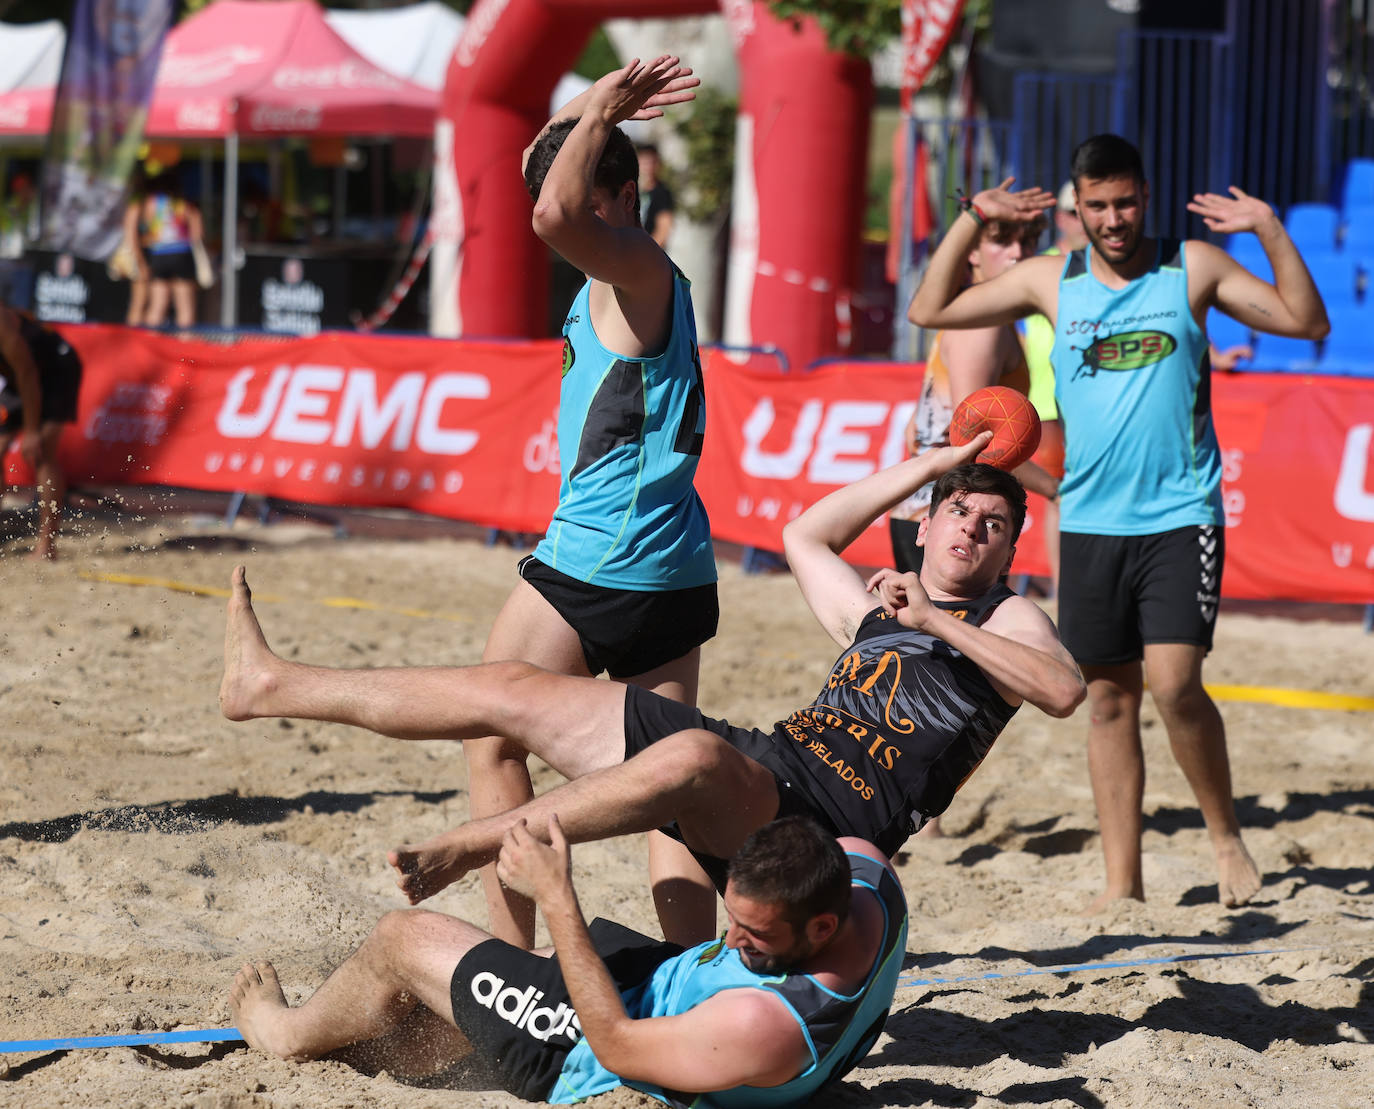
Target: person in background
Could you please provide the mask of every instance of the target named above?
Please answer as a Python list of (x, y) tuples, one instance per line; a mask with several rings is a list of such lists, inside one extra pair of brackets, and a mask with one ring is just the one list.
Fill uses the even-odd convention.
[(135, 262), (138, 272), (147, 274), (148, 286), (147, 310), (143, 321), (148, 327), (162, 327), (166, 320), (169, 306), (174, 307), (176, 327), (185, 329), (194, 325), (196, 313), (196, 274), (192, 243), (203, 240), (203, 225), (200, 211), (195, 204), (184, 198), (174, 174), (164, 172), (150, 181), (146, 194), (126, 215), (126, 232), (132, 231), (136, 246)]
[(660, 178), (661, 158), (657, 147), (652, 144), (642, 144), (637, 147), (639, 163), (639, 190), (641, 217), (643, 226), (658, 245), (666, 249), (675, 219), (675, 200), (672, 192)]
[(80, 359), (60, 335), (22, 314), (0, 304), (0, 375), (7, 380), (0, 392), (0, 488), (3, 484), (3, 460), (17, 432), (21, 434), (20, 451), (34, 471), (39, 507), (39, 523), (33, 558), (48, 560), (57, 558), (56, 541), (66, 497), (66, 479), (59, 463), (57, 446), (63, 425), (75, 421), (82, 370)]
[[(1055, 382), (1050, 356), (1054, 341), (1054, 327), (1044, 315), (1036, 314), (1019, 322), (1030, 381), (1029, 398), (1041, 420), (1041, 444), (1032, 459), (1058, 481), (1063, 475), (1064, 453), (1064, 434), (1054, 396)], [(1088, 240), (1076, 207), (1073, 183), (1067, 180), (1059, 191), (1054, 213), (1055, 243), (1044, 252), (1050, 255), (1063, 255), (1084, 247)], [(1045, 548), (1051, 574), (1051, 595), (1057, 595), (1059, 571), (1059, 506), (1056, 498), (1047, 501), (1043, 529)]]

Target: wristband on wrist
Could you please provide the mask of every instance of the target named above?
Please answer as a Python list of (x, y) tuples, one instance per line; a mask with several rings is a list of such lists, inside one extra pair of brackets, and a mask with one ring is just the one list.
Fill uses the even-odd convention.
[(960, 210), (971, 215), (980, 228), (986, 225), (987, 220), (980, 208), (975, 204), (972, 198), (960, 191), (955, 194)]

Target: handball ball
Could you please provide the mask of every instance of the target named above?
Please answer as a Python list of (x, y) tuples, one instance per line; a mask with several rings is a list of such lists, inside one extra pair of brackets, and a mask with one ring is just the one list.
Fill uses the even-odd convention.
[(956, 408), (952, 416), (949, 434), (950, 441), (954, 446), (964, 445), (984, 431), (992, 431), (995, 437), (978, 456), (977, 460), (1003, 470), (1013, 470), (1031, 457), (1039, 445), (1041, 433), (1040, 421), (1034, 408), (1023, 394), (1006, 386), (991, 386), (977, 390), (964, 399)]

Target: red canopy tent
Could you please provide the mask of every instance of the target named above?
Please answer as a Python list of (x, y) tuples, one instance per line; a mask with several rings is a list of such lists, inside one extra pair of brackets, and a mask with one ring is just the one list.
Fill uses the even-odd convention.
[[(223, 323), (232, 325), (237, 315), (235, 276), (238, 143), (241, 136), (432, 136), (439, 94), (391, 75), (366, 60), (330, 27), (315, 0), (219, 0), (168, 32), (145, 133), (150, 137), (220, 139), (225, 141)], [(55, 89), (21, 89), (0, 97), (0, 136), (47, 134)]]
[[(315, 0), (219, 0), (168, 32), (145, 133), (154, 137), (221, 138), (231, 135), (358, 135), (431, 136), (439, 94), (384, 72), (357, 53), (329, 25)], [(0, 96), (0, 135), (46, 135), (50, 124), (54, 88), (29, 88)]]

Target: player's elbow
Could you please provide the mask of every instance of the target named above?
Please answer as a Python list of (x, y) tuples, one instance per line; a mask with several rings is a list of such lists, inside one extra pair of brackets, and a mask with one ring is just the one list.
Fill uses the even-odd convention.
[(938, 313), (935, 306), (923, 301), (919, 293), (913, 299), (908, 307), (907, 318), (914, 325), (924, 328), (930, 328), (938, 326)]
[(547, 242), (557, 238), (569, 224), (569, 213), (563, 205), (542, 196), (535, 206), (532, 217), (532, 229), (538, 237)]
[(1062, 681), (1055, 682), (1046, 700), (1037, 706), (1052, 717), (1063, 719), (1071, 716), (1087, 697), (1087, 686), (1079, 674), (1071, 677), (1066, 676)]

